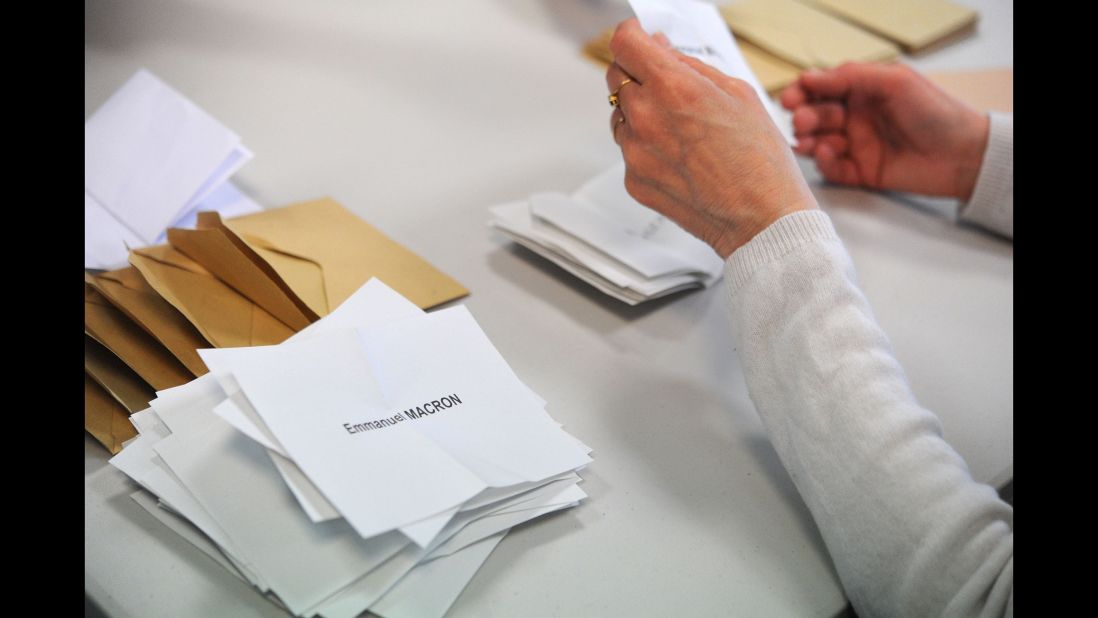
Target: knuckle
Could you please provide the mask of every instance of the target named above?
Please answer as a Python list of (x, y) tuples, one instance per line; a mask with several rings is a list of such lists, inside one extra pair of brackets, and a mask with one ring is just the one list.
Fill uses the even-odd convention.
[(613, 55), (617, 56), (619, 51), (624, 43), (627, 35), (625, 30), (620, 23), (616, 28), (612, 36), (608, 47)]

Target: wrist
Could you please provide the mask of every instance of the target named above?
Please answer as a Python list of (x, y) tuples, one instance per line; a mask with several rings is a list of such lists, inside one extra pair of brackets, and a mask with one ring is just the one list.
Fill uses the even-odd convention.
[(965, 203), (970, 199), (975, 188), (989, 139), (990, 121), (988, 114), (974, 113), (967, 121), (968, 128), (965, 132), (967, 137), (963, 142), (958, 155), (953, 196)]
[(780, 219), (796, 212), (814, 210), (818, 208), (815, 198), (810, 193), (800, 199), (785, 202), (782, 207), (767, 210), (763, 212), (755, 211), (756, 216), (742, 217), (737, 221), (726, 225), (723, 231), (710, 244), (716, 252), (722, 259), (726, 259), (739, 248), (745, 245)]

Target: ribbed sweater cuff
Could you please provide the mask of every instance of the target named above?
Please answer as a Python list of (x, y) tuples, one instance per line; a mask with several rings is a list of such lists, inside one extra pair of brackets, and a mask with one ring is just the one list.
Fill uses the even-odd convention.
[(777, 220), (747, 243), (731, 254), (726, 261), (725, 277), (729, 293), (736, 294), (751, 278), (757, 270), (768, 263), (779, 259), (806, 244), (822, 240), (827, 241), (839, 241), (838, 236), (828, 215), (819, 209), (794, 212)]
[(990, 117), (989, 138), (982, 165), (971, 199), (961, 207), (961, 218), (996, 230), (1003, 231), (1012, 236), (1013, 200), (1013, 115), (991, 112)]

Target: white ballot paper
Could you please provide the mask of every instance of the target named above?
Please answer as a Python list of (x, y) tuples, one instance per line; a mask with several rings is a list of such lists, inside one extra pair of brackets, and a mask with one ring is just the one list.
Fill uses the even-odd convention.
[(728, 75), (748, 82), (755, 90), (770, 116), (789, 143), (794, 144), (790, 120), (781, 114), (743, 57), (727, 24), (713, 4), (694, 0), (629, 0), (630, 5), (644, 30), (650, 34), (663, 33), (677, 51), (702, 61)]
[[(542, 404), (515, 376), (463, 306), (363, 330), (337, 330), (279, 346), (201, 351), (211, 367), (228, 368), (258, 415), (289, 456), (364, 538), (455, 508), (488, 487), (501, 487), (544, 479), (585, 465), (591, 458), (544, 411)], [(400, 473), (378, 474), (365, 483), (360, 471), (398, 469)]]
[(166, 228), (187, 226), (199, 209), (216, 210), (230, 216), (258, 211), (259, 207), (233, 186), (221, 191), (230, 177), (253, 156), (237, 135), (178, 92), (142, 68), (116, 92), (85, 122), (85, 268), (114, 268), (125, 264), (129, 249), (161, 242)]
[[(442, 616), (502, 536), (514, 525), (576, 505), (585, 498), (575, 471), (591, 461), (588, 448), (547, 415), (544, 401), (520, 381), (463, 306), (425, 315), (385, 285), (373, 279), (334, 312), (282, 345), (202, 351), (212, 372), (185, 385), (159, 392), (150, 409), (131, 417), (139, 433), (111, 462), (157, 497), (140, 492), (134, 498), (160, 521), (296, 615), (350, 618), (376, 606), (391, 615)], [(325, 504), (336, 516), (319, 522), (312, 501)]]
[(592, 178), (572, 194), (546, 193), (533, 195), (525, 202), (517, 202), (492, 208), (490, 224), (509, 238), (543, 256), (607, 294), (632, 305), (687, 289), (709, 286), (719, 278), (724, 263), (709, 246), (661, 215), (643, 206), (629, 195), (624, 186), (624, 163), (619, 163)]

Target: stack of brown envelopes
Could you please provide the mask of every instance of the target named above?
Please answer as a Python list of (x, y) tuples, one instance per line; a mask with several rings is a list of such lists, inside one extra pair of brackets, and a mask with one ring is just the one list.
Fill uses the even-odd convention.
[(148, 406), (156, 391), (178, 386), (208, 371), (195, 350), (203, 348), (276, 345), (333, 310), (369, 279), (375, 276), (424, 310), (467, 295), (468, 289), (414, 253), (355, 216), (334, 200), (325, 198), (223, 221), (216, 212), (200, 213), (196, 229), (170, 229), (167, 245), (134, 249), (130, 254), (130, 268), (85, 274), (85, 429), (114, 454), (121, 450), (123, 443), (136, 434), (127, 416)]
[[(849, 61), (881, 62), (894, 60), (903, 52), (913, 53), (934, 48), (954, 40), (972, 31), (978, 16), (974, 10), (946, 0), (734, 0), (719, 3), (720, 12), (734, 34), (745, 60), (769, 94), (774, 95), (793, 82), (801, 71), (812, 68), (831, 68)], [(584, 45), (584, 53), (605, 64), (613, 61), (608, 45), (613, 32), (611, 27)]]

